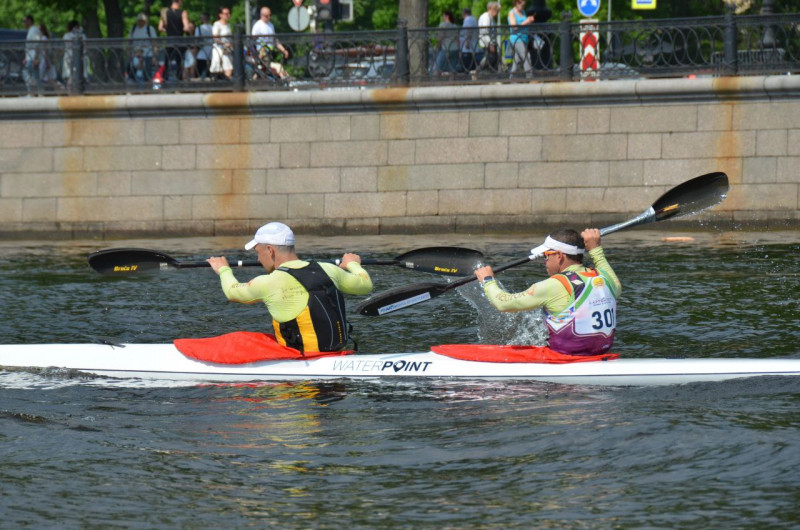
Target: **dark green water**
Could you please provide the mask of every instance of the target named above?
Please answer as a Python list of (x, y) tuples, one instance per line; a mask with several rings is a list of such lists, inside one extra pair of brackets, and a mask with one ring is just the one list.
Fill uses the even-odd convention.
[[(92, 379), (58, 371), (34, 373), (0, 371), (0, 510), (3, 527), (328, 527), (558, 527), (605, 528), (680, 527), (796, 527), (800, 521), (800, 380), (768, 378), (657, 388), (607, 389), (532, 383), (467, 383), (439, 382), (160, 386)], [(692, 244), (662, 243), (665, 232), (636, 231), (611, 235), (603, 245), (625, 288), (619, 304), (618, 352), (630, 357), (797, 357), (800, 279), (796, 268), (800, 237), (794, 232), (750, 233), (697, 233)], [(237, 329), (263, 330), (269, 320), (264, 308), (227, 304), (211, 270), (172, 271), (138, 279), (101, 278), (85, 266), (88, 252), (110, 246), (140, 246), (163, 250), (180, 258), (201, 259), (212, 253), (252, 258), (236, 249), (248, 238), (235, 238), (67, 243), (0, 243), (0, 336), (4, 343), (82, 342), (98, 336), (125, 342), (166, 342), (178, 336), (207, 336)], [(392, 316), (372, 319), (353, 316), (361, 351), (415, 351), (446, 342), (534, 342), (543, 336), (540, 320), (531, 314), (509, 317), (493, 313), (472, 285)], [(467, 235), (434, 237), (299, 238), (298, 247), (303, 255), (331, 258), (346, 250), (376, 257), (392, 257), (411, 249), (431, 245), (462, 245), (482, 250), (493, 265), (519, 258), (540, 240)], [(371, 268), (377, 291), (434, 278), (395, 267)], [(522, 290), (545, 270), (539, 263), (503, 273), (502, 281), (509, 290)], [(252, 270), (236, 274), (243, 281), (258, 272)]]

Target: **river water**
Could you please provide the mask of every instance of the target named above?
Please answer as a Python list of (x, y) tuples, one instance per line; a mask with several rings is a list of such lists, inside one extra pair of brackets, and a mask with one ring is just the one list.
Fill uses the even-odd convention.
[[(607, 388), (522, 382), (351, 382), (231, 385), (147, 384), (133, 380), (96, 379), (61, 370), (0, 372), (0, 527), (286, 527), (307, 528), (438, 527), (706, 528), (798, 527), (800, 517), (800, 380), (772, 377), (655, 388)], [(628, 357), (798, 357), (799, 235), (795, 232), (723, 232), (707, 226), (704, 232), (631, 231), (607, 237), (603, 247), (624, 285), (615, 350)], [(99, 248), (133, 246), (159, 249), (184, 260), (216, 254), (253, 259), (240, 250), (243, 238), (202, 238), (96, 242), (0, 242), (0, 336), (4, 343), (84, 342), (100, 336), (123, 342), (165, 342), (180, 336), (209, 336), (237, 329), (264, 330), (268, 319), (263, 307), (227, 304), (210, 269), (169, 271), (138, 278), (104, 278), (86, 267), (86, 254)], [(353, 317), (361, 351), (396, 352), (426, 350), (428, 345), (453, 342), (538, 342), (544, 337), (541, 320), (534, 314), (503, 316), (490, 309), (473, 283), (426, 303), (382, 318)], [(462, 245), (483, 251), (492, 265), (515, 260), (541, 241), (539, 233), (528, 242), (518, 236), (397, 236), (334, 238), (299, 237), (298, 250), (305, 256), (334, 257), (346, 250), (372, 257), (392, 257), (428, 245)], [(393, 267), (372, 267), (376, 291), (438, 278)], [(522, 290), (545, 273), (542, 263), (521, 266), (499, 275), (507, 290)], [(664, 243), (663, 236), (692, 236), (691, 243)], [(245, 281), (258, 271), (236, 272)]]

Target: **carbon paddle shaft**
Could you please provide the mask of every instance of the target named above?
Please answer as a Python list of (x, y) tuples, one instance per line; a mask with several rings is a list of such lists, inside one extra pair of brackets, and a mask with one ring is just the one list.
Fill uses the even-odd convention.
[[(160, 271), (174, 269), (197, 268), (210, 267), (206, 261), (180, 261), (160, 251), (138, 248), (117, 248), (97, 251), (89, 255), (88, 260), (90, 266), (99, 273), (110, 275), (130, 275), (153, 271)], [(362, 259), (362, 264), (379, 266), (392, 265), (411, 270), (451, 276), (460, 276), (473, 269), (483, 258), (483, 254), (475, 250), (459, 247), (429, 247), (410, 251), (393, 259), (366, 258)], [(231, 267), (258, 267), (262, 265), (257, 261), (230, 260)], [(340, 259), (322, 260), (339, 265)]]

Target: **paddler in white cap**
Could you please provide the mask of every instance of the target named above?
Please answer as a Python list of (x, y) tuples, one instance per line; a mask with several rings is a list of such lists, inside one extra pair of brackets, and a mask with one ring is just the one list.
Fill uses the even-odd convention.
[(349, 326), (346, 319), (343, 293), (358, 295), (369, 294), (373, 288), (369, 274), (361, 267), (361, 259), (357, 254), (345, 253), (338, 266), (332, 263), (300, 260), (295, 252), (295, 237), (291, 229), (283, 223), (271, 222), (259, 228), (253, 239), (244, 246), (246, 250), (256, 249), (259, 261), (268, 273), (257, 277), (247, 283), (238, 283), (225, 257), (211, 257), (207, 261), (220, 278), (223, 291), (228, 300), (248, 304), (263, 302), (272, 316), (275, 336), (280, 344), (305, 352), (326, 352), (343, 350), (349, 338)]
[[(560, 353), (575, 355), (599, 355), (609, 351), (613, 343), (616, 321), (616, 300), (621, 291), (621, 284), (605, 257), (600, 242), (600, 231), (596, 229), (586, 229), (580, 234), (571, 229), (564, 228), (551, 233), (539, 247), (532, 249), (532, 257), (544, 257), (549, 278), (531, 285), (527, 290), (517, 293), (509, 293), (503, 290), (495, 279), (491, 267), (485, 266), (474, 271), (483, 286), (486, 297), (494, 307), (503, 312), (515, 312), (543, 308), (545, 321), (549, 334), (549, 348)], [(583, 266), (583, 254), (587, 250), (595, 268)]]

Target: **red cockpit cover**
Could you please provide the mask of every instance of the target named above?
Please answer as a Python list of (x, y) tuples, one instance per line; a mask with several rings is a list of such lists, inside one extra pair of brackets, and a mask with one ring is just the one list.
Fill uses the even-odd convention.
[(303, 354), (298, 350), (284, 346), (278, 343), (273, 334), (239, 331), (208, 338), (187, 338), (174, 340), (173, 344), (185, 356), (202, 361), (226, 364), (240, 364), (270, 360), (295, 360), (310, 359), (328, 356), (339, 356), (354, 353), (350, 350), (335, 352), (307, 352)]

